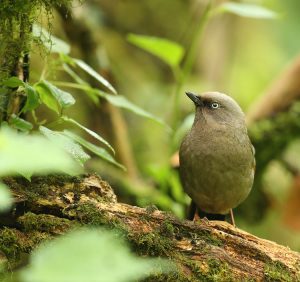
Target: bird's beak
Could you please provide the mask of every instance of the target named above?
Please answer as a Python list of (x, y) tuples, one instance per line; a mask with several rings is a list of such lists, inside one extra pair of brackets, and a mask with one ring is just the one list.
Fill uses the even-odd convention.
[(190, 92), (186, 92), (186, 95), (194, 102), (196, 106), (198, 106), (202, 107), (204, 105), (202, 100), (201, 97), (194, 94)]

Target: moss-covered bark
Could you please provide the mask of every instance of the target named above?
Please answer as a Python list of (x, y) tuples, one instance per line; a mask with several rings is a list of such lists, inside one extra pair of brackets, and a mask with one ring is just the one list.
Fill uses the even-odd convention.
[[(51, 9), (59, 5), (69, 5), (73, 0), (1, 0), (0, 3), (0, 82), (12, 76), (16, 76), (24, 81), (28, 81), (29, 77), (29, 55), (33, 39), (32, 32), (32, 27), (42, 10), (49, 15), (51, 14)], [(23, 95), (17, 93), (13, 90), (5, 87), (0, 87), (0, 121), (6, 120), (10, 113), (18, 110), (19, 106), (22, 102)]]
[(80, 178), (59, 176), (33, 178), (31, 183), (23, 179), (8, 178), (4, 181), (13, 190), (16, 200), (15, 208), (9, 213), (0, 217), (0, 263), (8, 265), (10, 269), (25, 263), (28, 255), (40, 242), (51, 239), (56, 236), (83, 225), (102, 226), (112, 229), (117, 229), (129, 242), (133, 251), (142, 256), (158, 256), (167, 258), (177, 263), (177, 269), (174, 273), (157, 275), (149, 277), (144, 281), (297, 281), (300, 277), (300, 255), (274, 243), (258, 238), (233, 227), (225, 222), (201, 222), (180, 221), (170, 214), (153, 208), (145, 209), (118, 203), (112, 190), (108, 184), (95, 175)]

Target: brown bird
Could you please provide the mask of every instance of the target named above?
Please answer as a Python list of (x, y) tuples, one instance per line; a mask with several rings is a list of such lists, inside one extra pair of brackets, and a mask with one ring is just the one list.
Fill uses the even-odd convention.
[(236, 102), (230, 97), (222, 93), (216, 92), (210, 92), (204, 93), (200, 96), (187, 92), (187, 96), (193, 101), (196, 107), (195, 119), (191, 129), (182, 142), (179, 153), (180, 166), (179, 170), (182, 184), (185, 191), (192, 199), (192, 204), (191, 204), (193, 215), (197, 214), (196, 208), (198, 208), (198, 215), (209, 219), (213, 219), (225, 220), (225, 214), (231, 213), (232, 224), (235, 225), (232, 210), (245, 200), (251, 190), (254, 178), (255, 165), (254, 150), (248, 136), (244, 113)]

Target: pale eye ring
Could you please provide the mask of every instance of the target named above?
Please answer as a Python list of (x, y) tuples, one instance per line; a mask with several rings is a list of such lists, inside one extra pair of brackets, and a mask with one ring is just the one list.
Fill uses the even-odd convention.
[(211, 108), (214, 109), (218, 109), (220, 106), (220, 104), (216, 102), (212, 102), (214, 103), (211, 103)]

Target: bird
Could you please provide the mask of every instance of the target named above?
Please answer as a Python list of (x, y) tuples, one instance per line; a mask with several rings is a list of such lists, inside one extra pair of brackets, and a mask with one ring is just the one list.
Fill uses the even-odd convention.
[(190, 130), (184, 138), (180, 146), (179, 153), (179, 175), (184, 191), (192, 198), (189, 219), (193, 220), (203, 217), (209, 220), (225, 220), (225, 216), (230, 212), (231, 218), (231, 223), (235, 226), (234, 218), (232, 210), (244, 201), (251, 191), (254, 179), (255, 165), (255, 151), (249, 138), (245, 121), (245, 116), (242, 110), (236, 101), (228, 95), (218, 92), (207, 92), (197, 95), (187, 91), (186, 94), (193, 102), (195, 106), (195, 116), (193, 124)]

